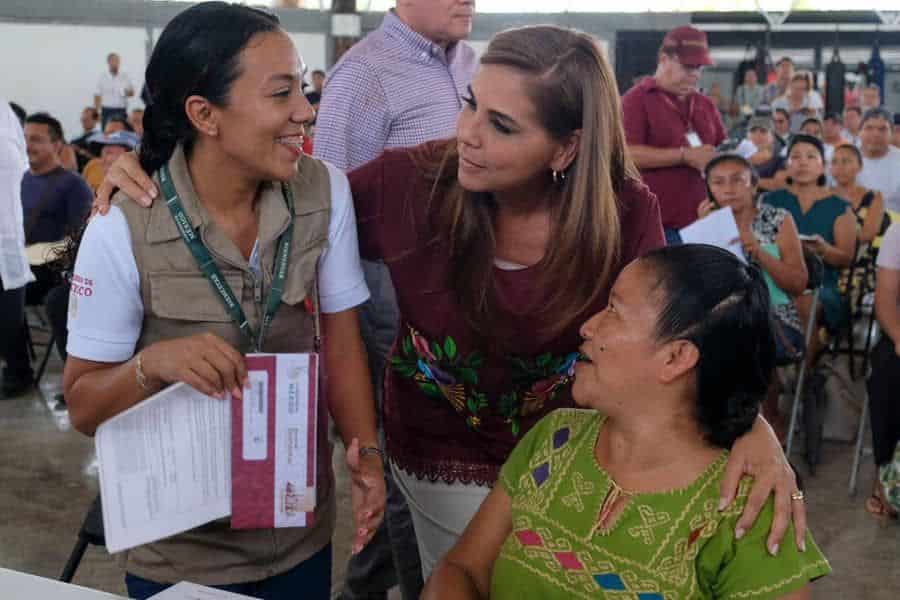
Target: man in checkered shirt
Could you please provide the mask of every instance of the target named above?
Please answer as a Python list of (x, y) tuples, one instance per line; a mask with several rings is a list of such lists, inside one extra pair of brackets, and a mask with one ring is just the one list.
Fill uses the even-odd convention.
[[(471, 32), (474, 0), (398, 0), (396, 9), (387, 13), (380, 27), (351, 48), (330, 72), (319, 108), (313, 154), (348, 172), (378, 157), (385, 149), (415, 146), (428, 141), (453, 137), (462, 103), (461, 99), (477, 68), (476, 52), (463, 41)], [(405, 600), (418, 599), (422, 586), (422, 575), (412, 521), (403, 496), (386, 467), (387, 502), (384, 522), (371, 543), (349, 561), (343, 599), (384, 598), (388, 589), (398, 583)], [(380, 404), (385, 360), (398, 331), (399, 313), (388, 270), (383, 264), (362, 261), (371, 297), (360, 312), (363, 336), (366, 343), (376, 394)]]

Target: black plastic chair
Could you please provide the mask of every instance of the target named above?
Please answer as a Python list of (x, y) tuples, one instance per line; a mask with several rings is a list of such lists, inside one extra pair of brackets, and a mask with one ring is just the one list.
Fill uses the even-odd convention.
[[(812, 293), (812, 304), (809, 318), (804, 336), (805, 346), (804, 352), (796, 357), (795, 363), (799, 364), (799, 368), (792, 406), (786, 444), (786, 456), (790, 458), (793, 447), (794, 436), (797, 420), (805, 385), (808, 367), (806, 355), (818, 328), (815, 316), (817, 312), (820, 293), (824, 277), (824, 264), (818, 256), (804, 249), (804, 258), (808, 272), (807, 293)], [(806, 447), (807, 461), (810, 465), (811, 472), (814, 472), (822, 437), (822, 428), (824, 416), (822, 407), (818, 406), (819, 402), (804, 403), (804, 427), (806, 435)], [(821, 390), (814, 389), (810, 396), (817, 395)]]
[(105, 539), (102, 512), (101, 498), (99, 493), (92, 503), (85, 517), (78, 534), (78, 538), (62, 573), (59, 579), (63, 582), (70, 583), (74, 576), (83, 557), (88, 545), (105, 546)]

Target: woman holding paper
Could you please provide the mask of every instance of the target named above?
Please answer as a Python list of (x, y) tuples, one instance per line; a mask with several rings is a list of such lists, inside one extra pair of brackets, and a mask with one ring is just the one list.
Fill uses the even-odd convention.
[[(507, 30), (494, 37), (466, 96), (454, 139), (390, 151), (350, 174), (359, 225), (361, 253), (388, 264), (397, 293), (402, 325), (386, 378), (385, 428), (392, 469), (410, 505), (425, 575), (454, 543), (487, 495), (514, 445), (541, 417), (556, 408), (572, 406), (570, 368), (578, 354), (580, 324), (605, 306), (613, 278), (628, 262), (664, 243), (657, 201), (641, 183), (628, 156), (614, 73), (594, 37), (552, 25)], [(760, 418), (753, 430), (738, 443), (722, 485), (723, 504), (731, 502), (744, 468), (754, 471), (758, 479), (741, 524), (747, 528), (775, 488), (777, 512), (768, 546), (773, 549), (782, 539), (792, 514), (801, 525), (805, 516), (801, 503), (789, 501), (797, 483), (769, 426)], [(108, 173), (139, 199), (145, 194), (131, 156)]]
[[(74, 272), (85, 283), (71, 296), (69, 351), (63, 382), (73, 425), (90, 436), (104, 422), (172, 383), (183, 382), (208, 395), (241, 397), (247, 378), (245, 353), (319, 353), (320, 324), (327, 340), (322, 349), (323, 368), (335, 375), (328, 380), (328, 406), (348, 449), (357, 532), (353, 550), (358, 551), (377, 528), (384, 506), (383, 468), (376, 435), (374, 407), (355, 308), (368, 297), (359, 261), (354, 214), (347, 179), (337, 170), (300, 153), (305, 127), (315, 115), (301, 90), (304, 67), (291, 40), (271, 14), (242, 6), (208, 1), (180, 13), (163, 31), (148, 65), (145, 80), (153, 98), (145, 113), (141, 164), (165, 190), (167, 200), (147, 209), (124, 199), (105, 216), (93, 219), (83, 234)], [(314, 521), (308, 528), (233, 530), (222, 520), (123, 553), (129, 597), (146, 598), (183, 579), (262, 598), (330, 598), (331, 540), (335, 511), (334, 486), (326, 428), (320, 424), (314, 437), (318, 459)]]
[[(723, 154), (713, 159), (706, 167), (705, 176), (709, 197), (697, 208), (700, 219), (719, 207), (731, 207), (737, 223), (745, 258), (750, 262), (758, 264), (763, 271), (770, 294), (770, 301), (777, 320), (775, 329), (776, 361), (791, 360), (805, 346), (801, 322), (793, 298), (801, 295), (806, 287), (808, 275), (796, 226), (792, 217), (786, 210), (757, 202), (757, 176), (751, 164), (743, 157), (733, 154)], [(778, 389), (774, 380), (763, 406), (764, 416), (779, 429), (777, 398)]]
[(698, 208), (698, 217), (703, 218), (719, 207), (731, 207), (739, 230), (745, 259), (759, 264), (767, 276), (773, 308), (780, 325), (785, 329), (786, 340), (776, 337), (777, 355), (783, 359), (793, 353), (785, 346), (786, 341), (797, 350), (802, 350), (803, 340), (801, 324), (796, 308), (790, 298), (802, 294), (807, 284), (807, 273), (796, 225), (788, 211), (757, 202), (756, 195), (758, 179), (752, 165), (743, 157), (733, 154), (723, 154), (713, 159), (704, 170), (709, 196)]

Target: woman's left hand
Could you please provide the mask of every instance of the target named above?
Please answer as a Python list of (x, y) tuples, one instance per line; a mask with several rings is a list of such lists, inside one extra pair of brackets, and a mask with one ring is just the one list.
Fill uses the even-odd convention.
[(826, 251), (828, 244), (821, 235), (816, 235), (811, 239), (803, 241), (804, 246), (811, 250), (819, 256), (823, 256)]
[(360, 457), (358, 439), (354, 438), (347, 450), (347, 463), (351, 478), (351, 502), (356, 528), (353, 542), (351, 547), (353, 555), (359, 553), (371, 540), (381, 523), (385, 511), (386, 494), (384, 474), (384, 466), (380, 457), (372, 454)]
[(791, 496), (799, 491), (795, 474), (783, 452), (780, 442), (769, 424), (761, 417), (757, 417), (751, 431), (737, 440), (732, 449), (720, 488), (721, 497), (719, 509), (723, 510), (734, 501), (742, 477), (747, 474), (754, 479), (745, 508), (736, 525), (735, 535), (738, 539), (752, 527), (770, 494), (774, 491), (774, 516), (767, 543), (768, 551), (775, 556), (792, 519), (794, 524), (796, 545), (801, 551), (805, 551), (806, 521), (806, 509), (803, 500), (794, 500)]
[(740, 229), (740, 240), (744, 251), (746, 255), (753, 259), (757, 258), (760, 247), (760, 243), (749, 227)]

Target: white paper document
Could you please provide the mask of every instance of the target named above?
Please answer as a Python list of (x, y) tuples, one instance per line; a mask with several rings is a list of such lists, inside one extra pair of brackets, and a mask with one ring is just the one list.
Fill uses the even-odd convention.
[(743, 139), (738, 145), (733, 152), (744, 158), (749, 160), (752, 156), (758, 152), (758, 148), (749, 139)]
[(103, 509), (103, 518), (107, 548), (112, 553), (168, 537), (229, 515), (231, 510), (231, 402), (207, 396), (185, 384), (171, 386), (105, 422), (97, 430), (95, 439)]
[(742, 249), (738, 227), (731, 208), (725, 207), (714, 211), (706, 217), (680, 230), (680, 235), (684, 243), (698, 243), (714, 245), (733, 252), (742, 262), (746, 262)]
[[(188, 582), (181, 582), (157, 594), (150, 597), (149, 600), (252, 600), (252, 597), (244, 595), (217, 589)], [(302, 597), (302, 594), (298, 592), (298, 598)]]

